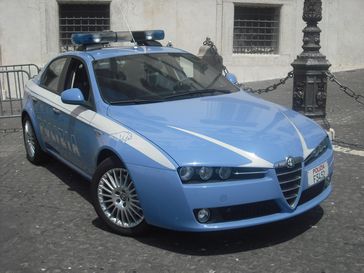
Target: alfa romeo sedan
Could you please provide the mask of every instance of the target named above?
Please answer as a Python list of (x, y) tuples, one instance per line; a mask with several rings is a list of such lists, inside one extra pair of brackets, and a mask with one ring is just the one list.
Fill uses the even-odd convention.
[[(333, 171), (333, 152), (331, 142), (326, 132), (313, 121), (291, 110), (253, 96), (242, 90), (221, 73), (195, 56), (182, 50), (171, 47), (163, 47), (156, 40), (164, 38), (164, 31), (114, 32), (73, 35), (73, 42), (79, 45), (79, 50), (61, 54), (49, 62), (38, 76), (27, 83), (24, 98), (22, 120), (27, 159), (34, 164), (40, 164), (50, 155), (66, 164), (91, 182), (91, 194), (96, 213), (112, 230), (125, 235), (135, 235), (143, 232), (151, 225), (182, 231), (211, 231), (233, 229), (263, 224), (296, 216), (320, 204), (331, 192), (331, 178)], [(106, 43), (125, 40), (136, 42), (134, 46), (112, 47)]]

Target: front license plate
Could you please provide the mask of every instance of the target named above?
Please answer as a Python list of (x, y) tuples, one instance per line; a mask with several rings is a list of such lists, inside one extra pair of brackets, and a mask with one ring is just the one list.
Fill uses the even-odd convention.
[(328, 175), (329, 171), (327, 162), (325, 162), (308, 171), (308, 186), (311, 186), (320, 182), (325, 179)]

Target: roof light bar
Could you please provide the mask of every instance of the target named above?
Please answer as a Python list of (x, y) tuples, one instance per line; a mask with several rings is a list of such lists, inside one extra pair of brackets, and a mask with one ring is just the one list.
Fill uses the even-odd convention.
[(163, 40), (165, 35), (163, 30), (147, 30), (145, 31), (131, 31), (133, 32), (125, 31), (120, 31), (116, 32), (112, 31), (106, 31), (94, 33), (78, 33), (72, 34), (71, 39), (72, 43), (76, 45), (83, 45), (102, 44), (106, 44), (112, 42), (118, 42), (133, 41), (133, 37), (137, 43), (145, 41), (159, 40)]

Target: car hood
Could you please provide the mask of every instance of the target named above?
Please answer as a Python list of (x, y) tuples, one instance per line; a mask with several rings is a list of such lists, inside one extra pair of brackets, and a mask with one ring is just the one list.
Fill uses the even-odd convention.
[(326, 135), (324, 130), (311, 120), (293, 111), (250, 95), (241, 91), (230, 94), (138, 105), (108, 106), (108, 116), (117, 122), (140, 134), (158, 146), (173, 158), (179, 166), (194, 164), (195, 165), (222, 166), (240, 166), (273, 167), (274, 163), (284, 160), (289, 156), (307, 157), (311, 152), (323, 139)]

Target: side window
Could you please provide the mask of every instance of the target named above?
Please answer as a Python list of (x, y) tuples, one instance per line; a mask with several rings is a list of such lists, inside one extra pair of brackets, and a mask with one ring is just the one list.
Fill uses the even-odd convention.
[(88, 76), (87, 69), (83, 62), (77, 59), (73, 58), (70, 63), (66, 76), (66, 83), (64, 89), (75, 88), (76, 88), (80, 89), (83, 95), (86, 102), (91, 106), (92, 106), (91, 98), (90, 93), (91, 92), (90, 88), (90, 84)]
[(60, 90), (59, 89), (59, 83), (67, 58), (59, 58), (61, 59), (57, 59), (50, 64), (45, 71), (41, 80), (41, 85), (47, 89), (53, 92), (58, 94)]
[(194, 75), (194, 67), (192, 61), (189, 60), (185, 58), (180, 58), (180, 65), (182, 68), (184, 72), (188, 78), (192, 78)]

